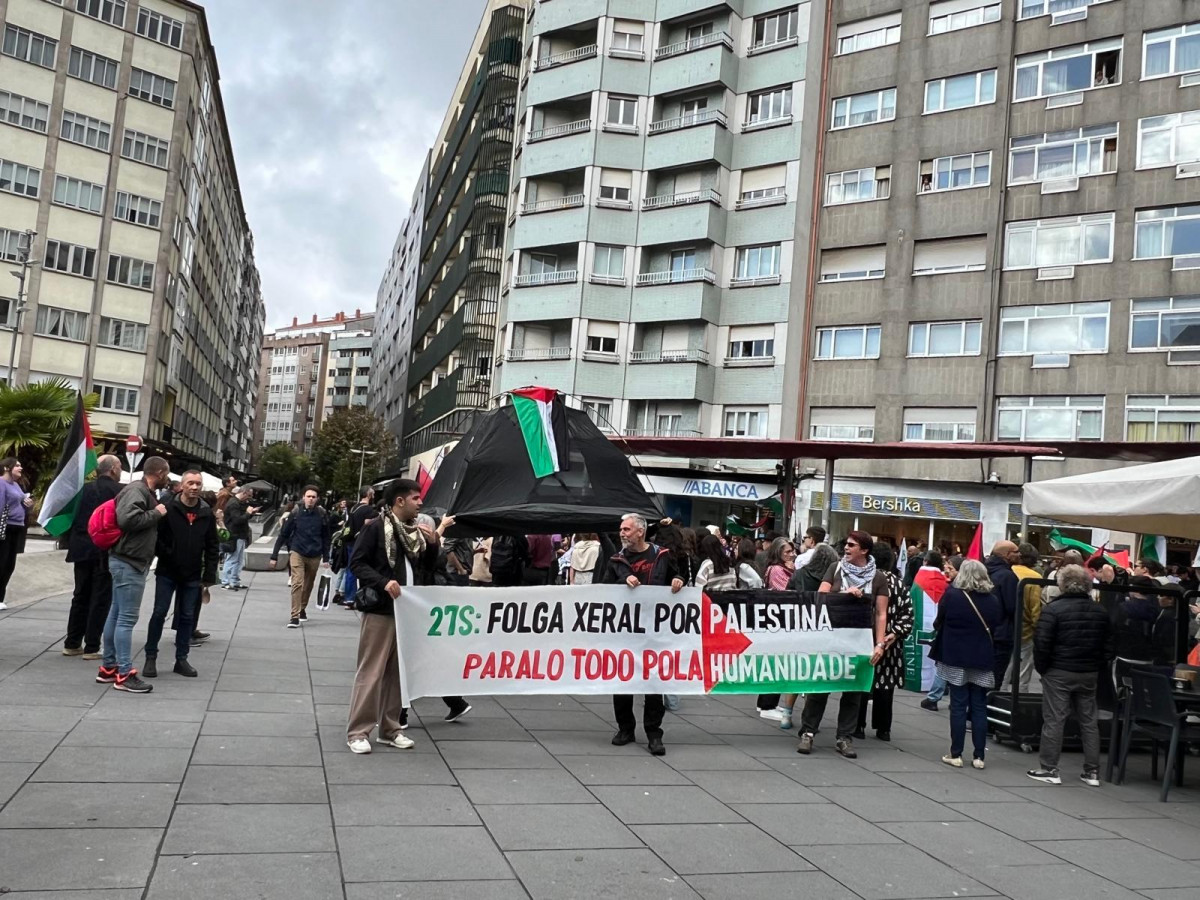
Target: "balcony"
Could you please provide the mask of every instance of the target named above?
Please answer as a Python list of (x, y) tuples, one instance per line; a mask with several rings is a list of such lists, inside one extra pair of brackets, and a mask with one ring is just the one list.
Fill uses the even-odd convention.
[(571, 346), (555, 346), (553, 347), (529, 348), (513, 348), (507, 351), (506, 358), (508, 362), (551, 360), (562, 360), (571, 359)]
[(533, 66), (533, 71), (538, 72), (595, 57), (598, 51), (597, 44), (593, 43), (588, 45), (549, 55), (535, 60)]
[(729, 287), (734, 288), (751, 287), (781, 284), (781, 274), (771, 274), (771, 275), (747, 277), (731, 277)]
[(638, 273), (635, 283), (637, 287), (700, 282), (716, 284), (715, 274), (709, 268), (690, 268), (683, 269)]
[(702, 432), (694, 429), (680, 428), (626, 428), (623, 433), (625, 437), (699, 437), (703, 436)]
[(631, 351), (629, 360), (631, 364), (660, 363), (708, 363), (708, 354), (706, 350), (695, 348), (696, 349), (637, 350)]
[(660, 60), (684, 54), (712, 46), (720, 45), (732, 51), (733, 47), (732, 36), (726, 32), (715, 32), (710, 34), (699, 36), (670, 44), (657, 48), (654, 55), (655, 60)]
[(647, 210), (659, 209), (708, 202), (713, 203), (719, 206), (721, 202), (721, 194), (714, 189), (706, 188), (696, 191), (651, 197), (647, 197), (643, 200), (642, 209)]
[(649, 124), (648, 132), (652, 135), (675, 131), (680, 129), (714, 123), (727, 128), (727, 118), (722, 109), (706, 109), (695, 113), (661, 120)]
[(526, 215), (565, 209), (577, 208), (585, 205), (585, 196), (582, 192), (557, 198), (524, 203), (521, 207), (521, 214)]
[(526, 143), (534, 143), (564, 137), (589, 131), (592, 125), (592, 120), (588, 118), (568, 123), (531, 130), (527, 135)]
[(534, 273), (517, 274), (513, 279), (513, 288), (519, 288), (570, 283), (576, 282), (578, 278), (578, 269), (568, 269), (566, 270), (546, 271)]

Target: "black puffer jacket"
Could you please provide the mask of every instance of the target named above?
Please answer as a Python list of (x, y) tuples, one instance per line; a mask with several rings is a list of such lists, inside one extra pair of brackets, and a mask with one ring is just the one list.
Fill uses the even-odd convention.
[(1002, 623), (995, 628), (993, 636), (995, 641), (1011, 643), (1014, 639), (1014, 630), (1015, 614), (1018, 597), (1018, 580), (1009, 563), (999, 556), (993, 554), (988, 556), (984, 562), (995, 588), (995, 595), (1000, 601), (1003, 618)]
[(1034, 666), (1040, 674), (1056, 669), (1070, 672), (1087, 673), (1100, 671), (1113, 655), (1115, 635), (1106, 610), (1087, 595), (1062, 594), (1052, 603), (1044, 607), (1034, 633)]

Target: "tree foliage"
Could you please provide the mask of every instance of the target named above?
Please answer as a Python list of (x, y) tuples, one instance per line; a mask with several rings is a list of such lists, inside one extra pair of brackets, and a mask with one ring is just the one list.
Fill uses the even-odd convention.
[[(312, 457), (313, 472), (324, 485), (338, 494), (349, 496), (354, 494), (359, 484), (360, 463), (362, 467), (362, 480), (364, 484), (374, 481), (384, 465), (395, 452), (395, 441), (382, 419), (359, 405), (338, 409), (327, 418), (315, 436)], [(366, 449), (367, 455), (362, 459), (357, 451)]]
[[(15, 456), (22, 462), (27, 482), (34, 493), (39, 494), (54, 476), (65, 439), (74, 416), (78, 391), (64, 379), (58, 378), (14, 387), (0, 383), (0, 457)], [(84, 397), (85, 409), (94, 408), (97, 399), (95, 393)]]
[(308, 480), (311, 474), (311, 465), (307, 456), (294, 450), (292, 446), (285, 442), (278, 442), (270, 445), (264, 449), (258, 467), (258, 471), (262, 478), (281, 488), (290, 488)]

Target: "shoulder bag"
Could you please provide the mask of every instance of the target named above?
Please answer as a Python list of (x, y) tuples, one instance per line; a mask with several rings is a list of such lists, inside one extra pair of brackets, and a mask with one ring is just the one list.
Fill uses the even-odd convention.
[(989, 642), (994, 645), (994, 637), (990, 628), (981, 614), (976, 605), (975, 602), (968, 592), (964, 591), (963, 593), (967, 598), (973, 610), (979, 619), (985, 630), (989, 638)]

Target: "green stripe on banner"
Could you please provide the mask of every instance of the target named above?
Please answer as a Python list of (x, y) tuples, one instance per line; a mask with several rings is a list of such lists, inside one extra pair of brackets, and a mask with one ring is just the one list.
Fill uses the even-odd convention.
[(726, 677), (712, 687), (712, 693), (721, 694), (770, 693), (829, 693), (846, 691), (864, 692), (872, 689), (874, 668), (870, 663), (870, 655), (810, 654), (760, 654), (744, 653), (734, 659), (725, 672)]
[(514, 394), (512, 398), (513, 405), (535, 476), (539, 478), (547, 476), (556, 471), (555, 460), (548, 443), (544, 419), (538, 402), (534, 400)]

